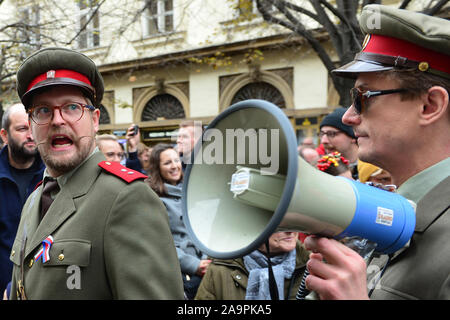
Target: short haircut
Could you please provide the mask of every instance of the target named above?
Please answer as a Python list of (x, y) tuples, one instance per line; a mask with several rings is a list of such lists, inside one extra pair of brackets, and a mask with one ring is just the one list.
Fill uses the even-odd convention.
[(110, 140), (114, 141), (118, 141), (118, 139), (115, 135), (111, 134), (104, 134), (100, 135), (97, 135), (96, 138), (96, 142), (98, 146), (100, 145), (102, 141), (106, 141)]
[(2, 117), (1, 124), (2, 128), (6, 130), (9, 134), (9, 130), (11, 123), (10, 115), (13, 110), (20, 106), (21, 106), (25, 109), (21, 103), (15, 103), (17, 104), (13, 104), (5, 110), (3, 115)]
[(196, 127), (202, 130), (203, 133), (203, 126), (201, 121), (189, 120), (183, 120), (179, 125), (180, 128), (192, 127)]
[(410, 99), (414, 99), (427, 92), (431, 87), (436, 86), (440, 86), (447, 90), (450, 95), (450, 80), (433, 74), (423, 72), (419, 70), (411, 69), (396, 69), (387, 71), (381, 72), (380, 71), (380, 75), (385, 76), (398, 81), (401, 88), (407, 89), (407, 91), (400, 94), (404, 100)]

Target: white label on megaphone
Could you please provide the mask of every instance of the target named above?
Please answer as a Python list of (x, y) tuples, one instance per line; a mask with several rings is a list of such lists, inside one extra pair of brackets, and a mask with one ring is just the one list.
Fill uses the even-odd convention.
[(231, 180), (230, 191), (234, 193), (236, 195), (238, 195), (242, 193), (248, 189), (249, 185), (250, 178), (250, 174), (249, 171), (244, 170), (246, 171), (240, 171), (236, 173), (233, 174)]
[(392, 226), (393, 221), (394, 217), (394, 211), (390, 209), (381, 207), (377, 207), (377, 212), (376, 223), (388, 226)]

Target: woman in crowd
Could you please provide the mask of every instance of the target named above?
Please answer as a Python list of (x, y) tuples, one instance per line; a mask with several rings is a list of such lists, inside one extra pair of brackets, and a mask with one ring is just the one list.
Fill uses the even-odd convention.
[(210, 262), (206, 257), (194, 244), (190, 239), (183, 221), (181, 203), (183, 173), (181, 169), (181, 162), (178, 153), (171, 144), (157, 144), (153, 149), (150, 156), (149, 171), (150, 175), (147, 181), (152, 189), (158, 194), (166, 207), (169, 217), (170, 228), (173, 236), (182, 272), (186, 297), (190, 300), (194, 298), (200, 282)]

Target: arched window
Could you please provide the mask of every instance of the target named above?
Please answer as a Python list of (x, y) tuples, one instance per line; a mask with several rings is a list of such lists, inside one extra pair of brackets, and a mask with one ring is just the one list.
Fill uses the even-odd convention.
[(169, 94), (159, 94), (150, 99), (145, 106), (142, 113), (141, 117), (141, 121), (154, 121), (159, 118), (170, 119), (176, 119), (185, 118), (185, 113), (182, 105), (178, 99), (173, 96)]
[(237, 102), (250, 99), (258, 99), (265, 100), (271, 102), (281, 108), (286, 108), (286, 104), (284, 99), (282, 95), (279, 90), (272, 85), (268, 83), (264, 82), (254, 82), (246, 85), (239, 89), (232, 99), (231, 104), (237, 103)]
[(99, 108), (100, 112), (100, 116), (99, 123), (102, 124), (111, 124), (111, 120), (108, 112), (106, 108), (102, 105), (101, 104)]

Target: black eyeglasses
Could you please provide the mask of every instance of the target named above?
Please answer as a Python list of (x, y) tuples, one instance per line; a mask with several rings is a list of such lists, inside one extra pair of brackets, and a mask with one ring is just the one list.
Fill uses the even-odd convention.
[(341, 131), (320, 131), (318, 135), (320, 139), (325, 135), (329, 138), (333, 138), (339, 134), (343, 132)]
[(41, 125), (45, 125), (51, 122), (53, 118), (54, 113), (54, 109), (59, 109), (60, 114), (62, 118), (66, 121), (70, 123), (74, 123), (81, 119), (84, 113), (84, 109), (87, 108), (92, 111), (96, 109), (93, 106), (75, 102), (71, 102), (59, 106), (55, 106), (51, 107), (47, 106), (40, 106), (32, 107), (28, 112), (31, 118), (36, 124)]
[(353, 105), (358, 114), (361, 114), (365, 105), (365, 101), (370, 98), (373, 97), (383, 95), (404, 92), (408, 90), (406, 89), (392, 89), (388, 90), (368, 91), (361, 91), (357, 88), (353, 88), (350, 90), (350, 94), (353, 102)]

